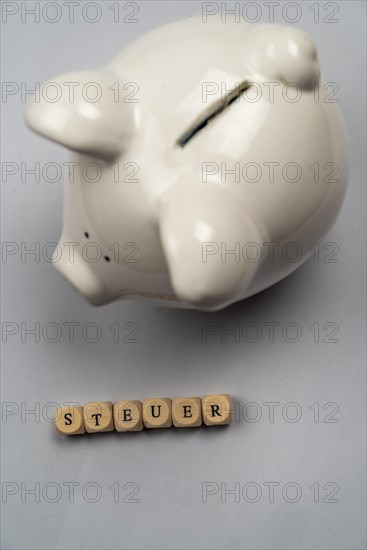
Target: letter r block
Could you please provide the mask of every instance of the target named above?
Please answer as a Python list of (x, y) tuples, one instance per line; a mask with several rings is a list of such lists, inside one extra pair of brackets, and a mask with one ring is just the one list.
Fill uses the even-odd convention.
[(102, 402), (91, 402), (84, 406), (83, 414), (84, 418), (85, 428), (88, 433), (94, 433), (103, 432), (114, 431), (113, 414), (113, 403), (108, 401)]
[(142, 403), (137, 400), (130, 401), (126, 400), (124, 401), (119, 401), (115, 403), (113, 408), (115, 429), (119, 432), (136, 431), (141, 431), (143, 427)]
[(172, 413), (173, 425), (178, 428), (189, 427), (196, 427), (202, 425), (201, 402), (200, 397), (191, 397), (187, 398), (177, 398), (173, 399), (172, 404)]
[(64, 435), (76, 435), (85, 433), (85, 429), (83, 415), (83, 406), (66, 406), (57, 409), (55, 417), (55, 425), (58, 432)]
[(172, 402), (170, 398), (149, 398), (143, 401), (143, 418), (144, 424), (146, 428), (167, 428), (172, 426)]
[(223, 425), (230, 424), (232, 420), (231, 405), (231, 398), (229, 394), (214, 394), (202, 397), (202, 412), (204, 424), (208, 426), (217, 425)]

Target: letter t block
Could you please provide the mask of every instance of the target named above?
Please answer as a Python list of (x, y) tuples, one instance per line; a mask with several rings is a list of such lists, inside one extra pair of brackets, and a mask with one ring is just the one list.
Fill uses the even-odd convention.
[(113, 403), (108, 401), (102, 402), (92, 402), (85, 405), (83, 410), (84, 418), (85, 428), (88, 433), (93, 433), (114, 431), (113, 414)]

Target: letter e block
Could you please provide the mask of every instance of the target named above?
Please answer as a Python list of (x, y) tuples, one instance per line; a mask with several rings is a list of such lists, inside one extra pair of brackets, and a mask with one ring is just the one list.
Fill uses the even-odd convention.
[(85, 433), (85, 429), (83, 415), (83, 406), (66, 406), (57, 409), (55, 417), (55, 425), (58, 432), (65, 435), (76, 435)]
[(202, 412), (204, 424), (208, 426), (217, 425), (223, 425), (230, 424), (232, 420), (231, 407), (231, 398), (229, 394), (214, 394), (202, 397)]
[(173, 399), (172, 404), (172, 413), (173, 425), (178, 428), (189, 427), (196, 427), (202, 425), (201, 402), (200, 397), (191, 397), (187, 398), (177, 398)]
[(88, 433), (93, 433), (114, 431), (113, 414), (113, 402), (103, 401), (105, 402), (92, 402), (85, 405), (83, 410), (84, 418), (85, 428)]
[(172, 426), (172, 402), (170, 398), (149, 398), (143, 401), (143, 418), (144, 424), (146, 428), (167, 428)]
[(136, 431), (141, 431), (143, 428), (142, 403), (136, 400), (130, 401), (125, 400), (116, 402), (113, 409), (115, 429), (119, 432)]

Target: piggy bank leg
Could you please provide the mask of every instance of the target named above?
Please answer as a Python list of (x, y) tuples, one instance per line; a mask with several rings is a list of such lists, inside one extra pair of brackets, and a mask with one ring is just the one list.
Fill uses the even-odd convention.
[(241, 251), (248, 242), (256, 243), (261, 248), (263, 240), (256, 225), (246, 212), (245, 208), (229, 193), (216, 184), (205, 184), (199, 183), (195, 185), (177, 185), (165, 192), (160, 200), (159, 220), (160, 236), (167, 263), (172, 285), (177, 297), (195, 307), (210, 310), (217, 310), (241, 298), (254, 276), (258, 267), (258, 262), (249, 262), (242, 257)]

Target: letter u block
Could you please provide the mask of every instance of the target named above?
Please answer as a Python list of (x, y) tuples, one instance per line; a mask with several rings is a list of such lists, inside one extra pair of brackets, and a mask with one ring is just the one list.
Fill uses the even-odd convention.
[(144, 424), (146, 428), (167, 428), (172, 426), (172, 400), (169, 398), (149, 398), (143, 401), (143, 418)]
[(204, 424), (208, 426), (217, 425), (223, 425), (230, 424), (232, 420), (231, 403), (231, 398), (229, 394), (214, 394), (202, 397), (202, 412)]

